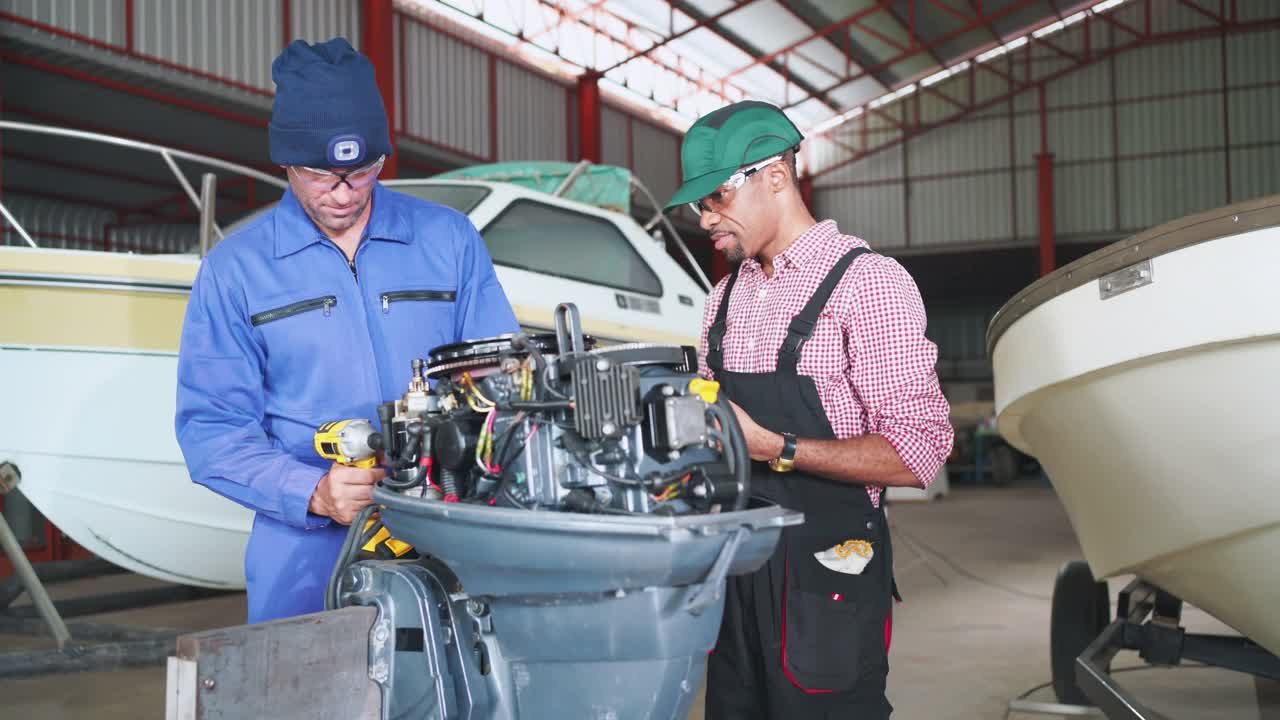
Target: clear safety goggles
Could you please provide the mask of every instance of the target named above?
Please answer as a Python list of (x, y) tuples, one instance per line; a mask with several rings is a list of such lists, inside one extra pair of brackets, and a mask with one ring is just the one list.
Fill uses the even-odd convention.
[(381, 155), (378, 159), (367, 165), (344, 172), (339, 172), (302, 166), (291, 166), (290, 168), (301, 181), (313, 190), (326, 192), (335, 190), (344, 183), (354, 190), (359, 190), (369, 185), (377, 179), (385, 161), (385, 155)]
[(749, 177), (769, 165), (782, 159), (782, 155), (777, 155), (740, 169), (732, 175), (717, 189), (700, 200), (688, 203), (695, 214), (700, 216), (704, 212), (720, 213), (732, 202), (732, 194), (744, 184)]

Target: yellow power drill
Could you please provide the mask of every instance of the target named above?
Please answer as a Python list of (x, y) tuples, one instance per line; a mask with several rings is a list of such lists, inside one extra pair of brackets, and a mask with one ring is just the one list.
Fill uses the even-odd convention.
[[(314, 446), (317, 453), (322, 457), (343, 465), (367, 469), (375, 467), (378, 463), (377, 453), (383, 447), (382, 436), (366, 419), (349, 419), (325, 423), (317, 429), (314, 438)], [(363, 536), (367, 539), (361, 547), (362, 551), (369, 553), (376, 557), (388, 554), (379, 550), (379, 546), (385, 547), (392, 557), (399, 558), (414, 550), (412, 546), (392, 537), (380, 519), (371, 519), (365, 525)]]

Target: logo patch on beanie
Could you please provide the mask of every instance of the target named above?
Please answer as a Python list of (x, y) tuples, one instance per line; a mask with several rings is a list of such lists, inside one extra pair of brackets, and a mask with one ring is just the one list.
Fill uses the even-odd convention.
[(365, 155), (365, 144), (361, 135), (345, 134), (333, 137), (328, 143), (327, 152), (328, 161), (331, 166), (343, 166), (357, 164), (363, 160)]

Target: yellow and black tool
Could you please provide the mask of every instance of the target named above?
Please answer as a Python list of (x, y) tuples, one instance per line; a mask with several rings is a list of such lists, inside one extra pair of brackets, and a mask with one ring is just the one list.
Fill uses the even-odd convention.
[[(367, 419), (348, 419), (326, 423), (318, 428), (314, 437), (314, 446), (319, 456), (343, 465), (367, 469), (375, 467), (378, 463), (377, 453), (382, 447), (382, 436)], [(375, 557), (385, 559), (400, 558), (415, 550), (412, 546), (392, 537), (378, 516), (367, 522), (361, 535), (361, 550)]]
[(382, 437), (369, 421), (364, 419), (349, 419), (325, 423), (317, 429), (314, 438), (315, 451), (322, 457), (344, 465), (367, 469), (375, 467), (378, 463), (377, 452), (381, 449)]

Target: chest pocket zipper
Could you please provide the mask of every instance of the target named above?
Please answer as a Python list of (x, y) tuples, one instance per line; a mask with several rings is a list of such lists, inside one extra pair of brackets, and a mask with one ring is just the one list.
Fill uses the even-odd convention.
[(386, 292), (380, 295), (381, 306), (384, 313), (389, 313), (391, 303), (401, 301), (425, 301), (452, 302), (456, 300), (456, 292), (451, 290), (411, 290), (405, 291)]
[(322, 308), (325, 316), (329, 316), (333, 307), (337, 304), (337, 297), (331, 295), (294, 303), (274, 309), (257, 313), (251, 316), (251, 323), (254, 327), (309, 311)]

